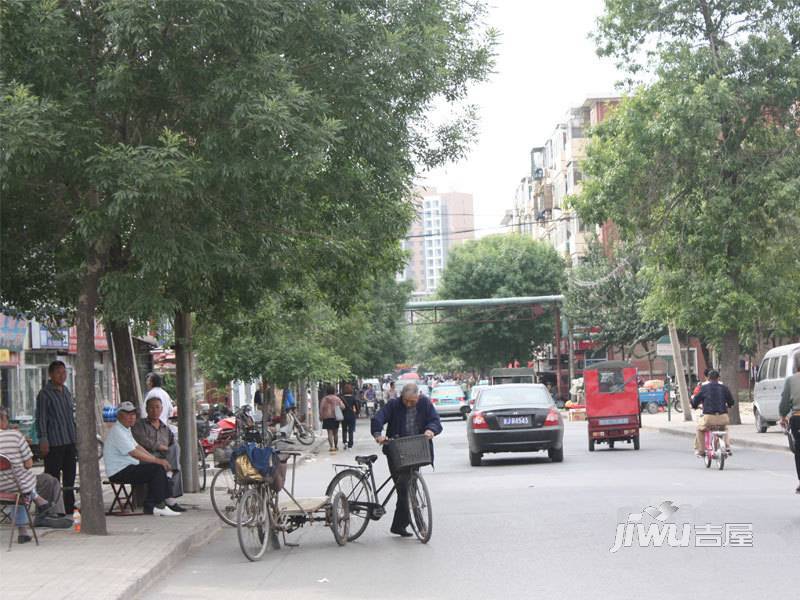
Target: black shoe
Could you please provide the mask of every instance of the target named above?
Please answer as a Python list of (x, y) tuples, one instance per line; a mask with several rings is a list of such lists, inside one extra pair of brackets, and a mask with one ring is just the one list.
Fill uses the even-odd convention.
[(18, 543), (21, 544), (27, 543), (31, 541), (32, 539), (33, 538), (29, 535), (25, 535), (21, 534), (18, 537)]
[(34, 527), (41, 528), (67, 529), (72, 527), (73, 523), (72, 519), (65, 517), (60, 518), (48, 515), (37, 515), (34, 521)]
[(411, 537), (414, 535), (405, 528), (401, 529), (400, 529), (392, 527), (390, 530), (391, 533), (398, 535), (402, 537)]
[(796, 493), (799, 494), (800, 494), (800, 485), (798, 485), (798, 487), (796, 489)]
[(44, 515), (53, 509), (53, 505), (49, 502), (45, 502), (45, 504), (36, 506), (37, 510), (36, 511), (37, 515)]
[(181, 506), (176, 502), (175, 504), (171, 505), (167, 505), (167, 507), (171, 510), (175, 512), (185, 512), (189, 509), (185, 509), (187, 508)]

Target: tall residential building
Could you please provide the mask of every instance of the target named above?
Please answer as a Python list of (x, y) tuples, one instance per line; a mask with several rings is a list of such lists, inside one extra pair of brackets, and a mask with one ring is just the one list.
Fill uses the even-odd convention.
[(449, 250), (466, 240), (474, 239), (474, 215), (472, 194), (459, 192), (438, 193), (435, 188), (421, 188), (416, 190), (417, 216), (402, 246), (410, 252), (410, 259), (403, 272), (398, 275), (399, 279), (413, 281), (415, 295), (422, 296), (434, 293), (438, 285), (445, 267)]
[[(585, 157), (588, 129), (603, 121), (610, 109), (620, 101), (617, 97), (588, 98), (581, 106), (569, 110), (563, 121), (557, 124), (553, 132), (542, 146), (534, 147), (531, 151), (531, 174), (522, 179), (515, 191), (513, 209), (506, 213), (503, 224), (512, 226), (514, 231), (526, 234), (549, 243), (571, 264), (576, 264), (586, 252), (588, 236), (595, 231), (595, 227), (581, 222), (575, 211), (567, 206), (567, 198), (580, 192), (582, 178), (581, 162)], [(597, 233), (608, 234), (605, 227)]]

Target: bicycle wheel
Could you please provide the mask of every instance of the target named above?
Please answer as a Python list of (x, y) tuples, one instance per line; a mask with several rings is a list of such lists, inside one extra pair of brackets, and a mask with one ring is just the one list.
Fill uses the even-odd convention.
[(343, 493), (337, 492), (331, 500), (330, 513), (330, 524), (336, 543), (340, 546), (344, 545), (348, 542), (350, 520), (349, 516), (348, 503)]
[(271, 535), (271, 516), (267, 508), (267, 496), (271, 493), (266, 485), (260, 485), (256, 487), (251, 487), (242, 495), (237, 504), (237, 535), (240, 547), (244, 555), (251, 561), (259, 560), (264, 554), (268, 548)]
[(236, 526), (236, 513), (238, 500), (244, 492), (245, 486), (236, 482), (234, 475), (229, 468), (225, 467), (219, 470), (211, 480), (210, 495), (212, 506), (217, 514), (225, 524)]
[(198, 481), (200, 491), (204, 491), (207, 483), (207, 473), (208, 467), (205, 452), (203, 447), (199, 440), (198, 441), (197, 445), (199, 474)]
[(430, 539), (432, 532), (432, 505), (428, 489), (424, 478), (417, 472), (412, 472), (408, 488), (408, 496), (411, 526), (415, 534), (422, 543), (427, 543)]
[(330, 498), (341, 491), (348, 503), (350, 520), (348, 541), (354, 541), (363, 534), (370, 521), (370, 505), (375, 503), (375, 496), (368, 478), (362, 471), (355, 469), (346, 469), (336, 474), (327, 487), (326, 493)]
[(310, 445), (314, 442), (315, 436), (315, 432), (306, 424), (297, 422), (295, 425), (295, 434), (299, 442), (304, 445)]
[(715, 436), (716, 440), (715, 441), (716, 450), (715, 448), (715, 460), (718, 470), (723, 470), (725, 465), (726, 455), (726, 449), (724, 440), (719, 437)]

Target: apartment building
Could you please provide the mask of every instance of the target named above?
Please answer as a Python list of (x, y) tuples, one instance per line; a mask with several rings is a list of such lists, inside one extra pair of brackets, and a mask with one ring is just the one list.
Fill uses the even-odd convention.
[(445, 267), (449, 251), (466, 240), (474, 239), (474, 214), (472, 194), (460, 192), (439, 192), (434, 188), (416, 189), (417, 216), (402, 246), (410, 252), (410, 259), (403, 272), (398, 274), (398, 279), (414, 282), (414, 295), (419, 296), (429, 295), (435, 292)]
[(585, 157), (589, 129), (604, 120), (612, 107), (620, 101), (617, 97), (593, 97), (586, 100), (580, 106), (570, 109), (543, 144), (532, 149), (530, 155), (530, 174), (523, 178), (515, 189), (513, 209), (506, 213), (503, 224), (511, 227), (515, 232), (526, 234), (550, 244), (571, 264), (577, 264), (586, 253), (588, 239), (592, 233), (602, 233), (594, 226), (583, 223), (573, 209), (568, 207), (567, 199), (580, 191), (582, 179), (581, 164)]

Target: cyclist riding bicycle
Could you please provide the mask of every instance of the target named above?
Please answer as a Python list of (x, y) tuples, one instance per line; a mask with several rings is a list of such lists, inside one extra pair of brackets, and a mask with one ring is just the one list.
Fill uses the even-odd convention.
[[(420, 395), (418, 387), (415, 383), (409, 383), (403, 387), (400, 397), (392, 399), (376, 413), (371, 422), (371, 433), (378, 444), (384, 445), (392, 438), (423, 434), (431, 439), (443, 431), (440, 418), (434, 406), (427, 397)], [(389, 469), (397, 490), (397, 501), (393, 521), (390, 529), (391, 533), (405, 537), (412, 537), (407, 527), (411, 524), (408, 501), (408, 485), (409, 471), (396, 469), (389, 460)], [(387, 427), (386, 435), (382, 435), (384, 426)], [(388, 454), (384, 446), (384, 454)]]
[(698, 421), (695, 450), (696, 456), (701, 457), (705, 455), (705, 431), (710, 428), (717, 427), (721, 428), (726, 432), (725, 437), (727, 453), (731, 454), (728, 432), (729, 419), (728, 408), (734, 406), (734, 400), (728, 387), (719, 382), (720, 373), (715, 370), (710, 370), (708, 374), (708, 382), (702, 386), (700, 390), (691, 400), (692, 407), (696, 409), (702, 404), (703, 418)]

